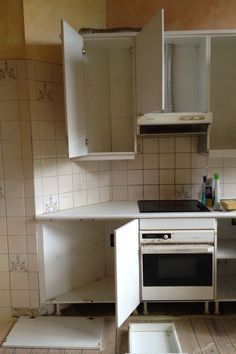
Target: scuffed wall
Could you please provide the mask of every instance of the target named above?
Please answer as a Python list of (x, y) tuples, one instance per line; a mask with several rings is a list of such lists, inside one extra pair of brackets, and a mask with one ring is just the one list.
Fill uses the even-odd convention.
[(202, 29), (231, 29), (236, 28), (236, 0), (230, 0), (225, 1), (221, 0), (162, 0), (136, 0), (132, 1), (120, 0), (106, 0), (106, 7), (107, 27), (123, 27), (127, 26), (138, 27), (143, 27), (151, 18), (156, 12), (162, 8), (165, 10), (165, 30), (179, 30)]
[(23, 13), (22, 0), (1, 0), (0, 3), (0, 58), (24, 58), (25, 52), (24, 40), (24, 36)]
[(24, 12), (26, 47), (26, 58), (31, 59), (40, 60), (53, 63), (61, 63), (61, 41), (58, 35), (61, 33), (60, 20), (63, 19), (76, 29), (87, 26), (101, 27), (105, 27), (105, 0), (39, 0), (23, 0)]

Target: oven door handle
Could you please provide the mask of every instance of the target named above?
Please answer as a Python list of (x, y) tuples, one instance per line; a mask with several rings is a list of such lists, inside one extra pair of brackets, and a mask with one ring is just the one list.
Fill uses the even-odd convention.
[(196, 245), (192, 246), (186, 245), (170, 245), (166, 246), (154, 245), (144, 245), (146, 246), (141, 246), (141, 253), (144, 254), (193, 254), (214, 253), (214, 246), (208, 245)]

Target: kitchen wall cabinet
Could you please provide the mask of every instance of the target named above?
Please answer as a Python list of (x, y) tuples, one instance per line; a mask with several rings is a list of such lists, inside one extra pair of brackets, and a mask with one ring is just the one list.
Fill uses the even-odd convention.
[[(89, 34), (82, 36), (69, 26), (66, 22), (62, 21), (62, 38), (65, 91), (65, 99), (69, 152), (69, 157), (85, 160), (126, 159), (133, 159), (136, 152), (136, 126), (137, 106), (139, 111), (145, 112), (151, 109), (157, 108), (161, 99), (158, 82), (163, 83), (160, 79), (162, 75), (162, 53), (162, 13), (156, 15), (148, 25), (140, 32)], [(150, 100), (150, 91), (154, 94)]]
[(62, 21), (63, 60), (64, 66), (65, 100), (68, 138), (69, 157), (82, 160), (129, 159), (134, 158), (136, 147), (134, 131), (134, 118), (135, 114), (134, 99), (134, 87), (135, 83), (134, 68), (135, 63), (134, 54), (134, 39), (131, 34), (127, 36), (101, 36), (91, 35), (84, 38), (66, 23)]
[[(172, 54), (169, 62), (167, 54), (165, 57), (165, 71), (167, 71), (169, 66), (173, 67), (169, 76), (172, 82), (168, 83), (165, 79), (164, 87), (168, 87), (169, 83), (171, 87), (173, 104), (172, 111), (175, 112), (209, 112), (210, 107), (209, 100), (209, 79), (210, 75), (209, 66), (209, 40), (207, 36), (202, 34), (195, 34), (194, 31), (175, 31), (171, 32), (165, 32), (164, 42), (165, 44), (165, 51), (170, 44)], [(165, 109), (168, 98), (165, 91), (163, 106)]]
[[(106, 303), (115, 303), (116, 309), (116, 321), (118, 328), (136, 308), (140, 302), (139, 279), (139, 225), (138, 220), (133, 220), (129, 222), (121, 221), (85, 221), (63, 222), (44, 222), (39, 224), (39, 248), (40, 270), (40, 285), (41, 303), (53, 304)], [(114, 234), (115, 247), (112, 246), (112, 237)]]
[(217, 36), (212, 35), (211, 40), (211, 109), (213, 113), (213, 121), (210, 139), (210, 154), (214, 157), (236, 157), (236, 121), (235, 117), (236, 105), (236, 69), (235, 65), (236, 59), (236, 33), (227, 35), (223, 33)]

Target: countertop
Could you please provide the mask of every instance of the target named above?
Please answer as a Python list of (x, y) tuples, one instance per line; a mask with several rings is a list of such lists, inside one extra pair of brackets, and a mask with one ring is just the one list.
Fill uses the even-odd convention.
[(180, 212), (176, 213), (172, 212), (166, 213), (161, 212), (149, 213), (140, 213), (136, 201), (112, 201), (108, 202), (100, 203), (61, 211), (57, 211), (45, 214), (36, 215), (36, 220), (41, 221), (45, 221), (56, 220), (60, 221), (67, 220), (88, 220), (95, 219), (99, 220), (112, 219), (132, 219), (169, 218), (208, 218), (229, 219), (236, 218), (236, 211), (223, 211), (201, 212)]

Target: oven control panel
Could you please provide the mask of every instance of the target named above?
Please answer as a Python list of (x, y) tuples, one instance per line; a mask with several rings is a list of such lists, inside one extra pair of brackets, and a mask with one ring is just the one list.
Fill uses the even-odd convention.
[(166, 232), (160, 231), (155, 231), (151, 232), (142, 230), (140, 233), (140, 244), (148, 244), (171, 243), (184, 243), (188, 244), (197, 243), (195, 244), (203, 243), (214, 244), (215, 240), (215, 234), (214, 230), (178, 230), (164, 231)]

